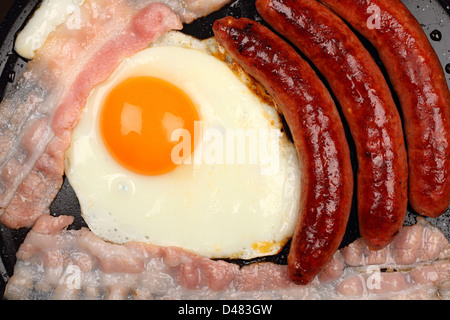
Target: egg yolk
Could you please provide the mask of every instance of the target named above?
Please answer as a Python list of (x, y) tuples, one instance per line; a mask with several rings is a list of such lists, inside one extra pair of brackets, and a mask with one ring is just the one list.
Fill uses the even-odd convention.
[[(191, 149), (184, 153), (192, 152), (194, 148), (194, 123), (199, 120), (199, 115), (192, 101), (180, 88), (164, 80), (152, 77), (134, 77), (127, 79), (115, 87), (106, 98), (100, 116), (100, 124), (102, 136), (107, 148), (112, 155), (122, 166), (136, 173), (148, 175), (160, 175), (171, 171), (177, 167), (171, 157), (172, 149), (180, 142), (171, 140), (173, 131), (179, 129), (189, 130), (191, 140)], [(190, 154), (182, 154), (183, 158), (188, 157)]]

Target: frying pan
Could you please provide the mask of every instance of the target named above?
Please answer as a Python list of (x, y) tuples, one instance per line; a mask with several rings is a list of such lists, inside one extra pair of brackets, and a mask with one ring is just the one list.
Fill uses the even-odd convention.
[[(39, 4), (40, 0), (0, 0), (0, 45), (0, 98), (2, 98), (6, 89), (13, 85), (26, 67), (27, 61), (16, 54), (13, 49), (15, 37)], [(431, 43), (438, 55), (446, 74), (447, 83), (450, 87), (450, 0), (402, 0), (418, 20), (429, 38)], [(213, 36), (211, 26), (215, 20), (228, 15), (236, 17), (248, 17), (264, 24), (254, 5), (254, 1), (244, 0), (235, 0), (220, 10), (194, 22), (184, 27), (183, 32), (194, 36), (203, 39)], [(11, 230), (0, 224), (0, 299), (2, 298), (5, 286), (8, 280), (12, 275), (16, 259), (16, 252), (26, 236), (28, 229)], [(64, 179), (64, 184), (50, 207), (51, 215), (65, 214), (74, 216), (75, 220), (71, 228), (77, 229), (86, 225), (81, 216), (79, 204), (75, 194), (68, 181)], [(359, 237), (356, 207), (354, 204), (346, 234), (342, 242), (341, 247), (345, 246)], [(450, 241), (450, 208), (437, 219), (425, 218), (431, 223), (439, 227)], [(285, 263), (289, 247), (288, 243), (281, 253), (275, 256), (257, 259), (260, 261), (269, 260), (279, 263)], [(361, 40), (371, 53), (384, 73), (386, 73), (374, 49), (362, 36)], [(405, 225), (414, 224), (417, 214), (409, 206)], [(347, 127), (346, 128), (354, 164), (356, 160), (354, 146)], [(246, 264), (254, 261), (231, 261), (240, 264)], [(398, 104), (398, 99), (393, 91), (394, 98)], [(326, 80), (322, 77), (326, 85)]]

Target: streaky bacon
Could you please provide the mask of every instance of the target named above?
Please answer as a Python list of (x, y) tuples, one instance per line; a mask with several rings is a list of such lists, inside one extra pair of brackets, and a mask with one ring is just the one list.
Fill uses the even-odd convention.
[(190, 23), (199, 18), (206, 16), (211, 13), (218, 10), (230, 2), (232, 0), (163, 0), (163, 2), (173, 10), (180, 18), (184, 23)]
[[(139, 242), (132, 242), (121, 245), (106, 242), (87, 229), (71, 230), (66, 229), (73, 221), (72, 217), (43, 215), (37, 221), (18, 250), (14, 275), (9, 279), (5, 293), (5, 299), (440, 299), (448, 299), (450, 295), (450, 245), (442, 231), (420, 218), (416, 225), (404, 227), (394, 242), (384, 249), (384, 254), (374, 258), (375, 252), (369, 250), (361, 239), (338, 251), (328, 266), (308, 285), (296, 285), (288, 280), (286, 266), (267, 262), (255, 263), (243, 267), (221, 260), (212, 260), (172, 247), (161, 247)], [(404, 260), (406, 254), (409, 258)]]
[(130, 0), (86, 0), (80, 8), (80, 18), (76, 26), (72, 21), (58, 26), (28, 64), (26, 72), (19, 78), (15, 87), (7, 92), (0, 106), (0, 221), (9, 228), (31, 227), (37, 218), (44, 213), (49, 213), (49, 207), (61, 186), (64, 172), (64, 153), (70, 144), (72, 130), (76, 125), (87, 97), (94, 86), (107, 78), (122, 59), (144, 48), (168, 30), (182, 28), (182, 22), (188, 23), (219, 8), (231, 0), (216, 0), (207, 2), (200, 0), (165, 0), (161, 1), (149, 0), (136, 1)]

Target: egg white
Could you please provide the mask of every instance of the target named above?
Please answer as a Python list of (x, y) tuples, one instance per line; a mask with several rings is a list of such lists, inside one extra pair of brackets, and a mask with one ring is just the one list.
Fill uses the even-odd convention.
[[(284, 132), (279, 116), (272, 105), (267, 104), (248, 87), (225, 62), (210, 53), (218, 53), (218, 45), (212, 40), (200, 41), (179, 32), (170, 32), (154, 45), (125, 60), (105, 82), (94, 88), (87, 102), (81, 119), (73, 134), (71, 147), (66, 153), (66, 174), (79, 200), (83, 217), (92, 231), (106, 240), (116, 243), (141, 241), (163, 246), (176, 246), (203, 256), (213, 258), (237, 258), (246, 259), (278, 253), (293, 234), (298, 213), (300, 190), (300, 173), (296, 151)], [(271, 160), (276, 162), (276, 172), (272, 174), (261, 174), (261, 164), (233, 164), (204, 163), (182, 164), (173, 171), (159, 176), (145, 176), (128, 171), (114, 160), (104, 145), (99, 127), (99, 115), (104, 99), (112, 88), (125, 79), (133, 76), (154, 76), (170, 82), (183, 90), (193, 101), (200, 115), (203, 130), (213, 129), (223, 133), (228, 129), (251, 128), (261, 130), (277, 129), (278, 156)], [(198, 154), (202, 148), (197, 145), (193, 156), (202, 156)], [(206, 147), (209, 142), (202, 142), (201, 146)]]

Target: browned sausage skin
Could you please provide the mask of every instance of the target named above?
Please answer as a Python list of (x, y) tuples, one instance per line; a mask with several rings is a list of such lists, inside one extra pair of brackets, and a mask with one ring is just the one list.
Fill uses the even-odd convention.
[(407, 208), (407, 159), (401, 119), (385, 78), (370, 54), (357, 37), (342, 20), (326, 7), (314, 0), (256, 0), (256, 6), (263, 19), (300, 49), (311, 61), (325, 77), (340, 104), (355, 142), (358, 162), (357, 187), (359, 228), (361, 235), (372, 249), (379, 249), (388, 245), (403, 226)]
[(292, 134), (295, 145), (299, 155), (302, 173), (301, 209), (288, 256), (288, 271), (290, 279), (299, 284), (307, 284), (328, 263), (338, 248), (344, 235), (351, 207), (353, 184), (353, 178), (349, 150), (340, 116), (330, 94), (306, 61), (302, 59), (292, 47), (264, 26), (246, 18), (237, 19), (229, 17), (215, 21), (213, 28), (216, 39), (226, 50), (238, 64), (264, 86), (276, 101)]
[(373, 44), (378, 52), (400, 101), (404, 124), (408, 154), (409, 168), (409, 200), (412, 208), (420, 214), (432, 217), (436, 217), (440, 215), (449, 207), (450, 198), (450, 95), (443, 71), (437, 56), (418, 22), (405, 6), (398, 0), (319, 0), (330, 8), (350, 24)]

